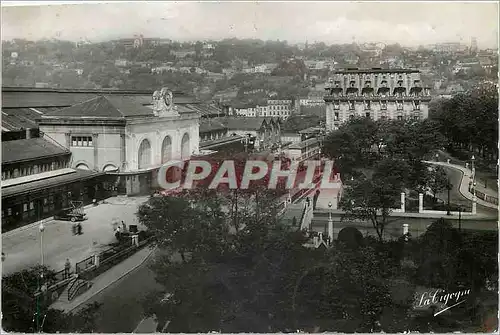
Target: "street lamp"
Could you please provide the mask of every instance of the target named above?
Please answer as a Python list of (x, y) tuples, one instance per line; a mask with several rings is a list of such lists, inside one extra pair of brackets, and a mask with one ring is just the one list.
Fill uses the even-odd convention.
[(447, 215), (451, 215), (450, 208), (450, 192), (452, 185), (451, 185), (449, 177), (448, 176), (447, 185), (448, 201), (447, 211)]
[(328, 234), (330, 242), (331, 243), (333, 243), (333, 239), (334, 235), (333, 227), (332, 210), (331, 212), (332, 207), (332, 203), (330, 202), (328, 203), (329, 211), (328, 229)]
[(474, 168), (475, 157), (476, 156), (472, 155), (471, 160), (471, 170), (473, 177), (473, 181), (475, 178), (475, 166)]
[[(40, 241), (41, 259), (41, 265), (43, 268), (44, 262), (43, 243), (43, 233), (45, 229), (44, 225), (42, 222), (39, 227), (40, 233)], [(43, 278), (43, 273), (42, 276)]]
[(461, 232), (461, 218), (462, 208), (460, 205), (458, 209), (459, 211), (459, 232)]
[(436, 159), (436, 163), (439, 159), (439, 155), (440, 154), (436, 153), (435, 157)]
[(40, 319), (39, 300), (40, 298), (45, 291), (45, 288), (43, 282), (44, 277), (43, 268), (44, 263), (43, 242), (43, 233), (45, 229), (43, 222), (39, 225), (40, 237), (40, 245), (41, 259), (41, 263), (39, 287), (39, 294), (37, 297), (37, 302), (36, 319), (37, 327), (39, 332), (41, 332), (43, 325), (44, 320), (43, 319), (42, 324), (40, 324)]

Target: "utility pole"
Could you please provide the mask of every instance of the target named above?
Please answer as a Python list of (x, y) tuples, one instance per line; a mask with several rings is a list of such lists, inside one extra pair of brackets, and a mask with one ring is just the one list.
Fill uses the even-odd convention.
[(447, 215), (451, 215), (450, 208), (450, 196), (451, 186), (453, 185), (451, 185), (449, 177), (448, 178), (447, 185), (448, 201), (447, 211)]
[(463, 207), (459, 206), (459, 232), (461, 232), (461, 216), (462, 208)]

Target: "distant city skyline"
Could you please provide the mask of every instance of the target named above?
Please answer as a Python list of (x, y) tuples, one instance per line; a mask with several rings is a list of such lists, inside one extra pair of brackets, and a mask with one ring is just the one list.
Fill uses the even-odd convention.
[(226, 38), (252, 38), (266, 40), (285, 40), (290, 43), (321, 42), (332, 44), (379, 42), (390, 44), (397, 43), (406, 46), (415, 46), (451, 42), (459, 42), (470, 46), (471, 38), (477, 38), (478, 48), (498, 48), (498, 2), (425, 2), (386, 2), (382, 3), (324, 2), (172, 2), (127, 3), (119, 2), (109, 4), (95, 3), (59, 5), (14, 6), (8, 2), (2, 2), (2, 41), (17, 38), (36, 40), (54, 38), (73, 41), (85, 39), (96, 42), (143, 35), (144, 37), (167, 38), (178, 41), (219, 40)]

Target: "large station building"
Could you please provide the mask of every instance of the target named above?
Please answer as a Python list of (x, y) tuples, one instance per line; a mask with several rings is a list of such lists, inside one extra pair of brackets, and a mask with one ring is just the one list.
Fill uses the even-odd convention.
[[(200, 155), (199, 120), (206, 109), (209, 115), (212, 110), (192, 97), (165, 89), (154, 92), (141, 91), (84, 90), (14, 88), (2, 87), (2, 218), (4, 230), (52, 216), (58, 209), (73, 206), (80, 206), (118, 194), (149, 194), (155, 189), (159, 167), (168, 160), (187, 160), (193, 155)], [(221, 150), (222, 143), (213, 147)]]
[(72, 168), (107, 172), (117, 176), (117, 187), (120, 193), (133, 194), (144, 193), (156, 186), (156, 173), (161, 165), (171, 160), (188, 160), (192, 154), (199, 154), (199, 114), (187, 106), (175, 104), (171, 90), (163, 89), (149, 97), (137, 96), (127, 96), (101, 95), (66, 108), (46, 113), (38, 120), (40, 130), (72, 152)]
[(356, 116), (370, 117), (374, 120), (393, 119), (424, 119), (428, 117), (428, 104), (431, 99), (430, 94), (430, 88), (423, 86), (419, 70), (409, 69), (384, 69), (375, 68), (371, 69), (348, 69), (335, 72), (325, 88), (326, 94), (324, 98), (326, 105), (326, 130), (336, 130), (340, 124)]

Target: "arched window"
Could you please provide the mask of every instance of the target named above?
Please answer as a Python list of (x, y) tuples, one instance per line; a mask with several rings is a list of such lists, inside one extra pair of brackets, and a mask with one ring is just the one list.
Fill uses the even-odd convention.
[(151, 147), (150, 142), (146, 139), (144, 139), (141, 143), (139, 147), (138, 154), (138, 167), (139, 169), (143, 169), (149, 167), (151, 164)]
[(78, 166), (77, 164), (76, 169), (86, 170), (90, 170), (88, 166), (86, 164), (82, 163), (78, 164)]
[(118, 169), (115, 165), (111, 164), (106, 164), (108, 165), (104, 166), (103, 171), (106, 172), (117, 171)]
[(188, 159), (190, 155), (190, 138), (188, 133), (185, 133), (182, 138), (181, 145), (181, 160)]
[(162, 164), (168, 162), (172, 157), (172, 141), (170, 137), (171, 136), (166, 136), (163, 141), (162, 146), (162, 150), (161, 152), (162, 158), (161, 160)]

